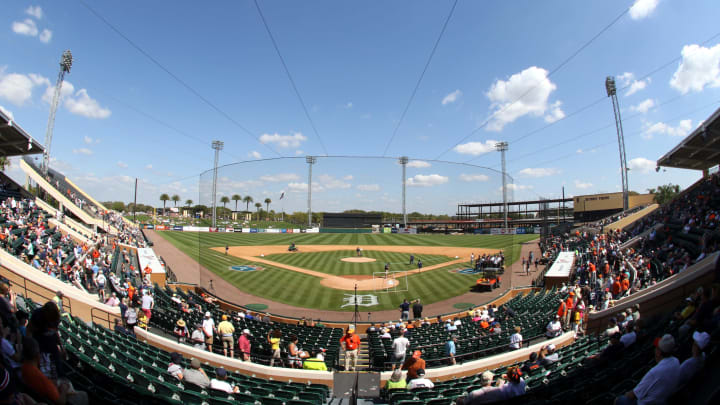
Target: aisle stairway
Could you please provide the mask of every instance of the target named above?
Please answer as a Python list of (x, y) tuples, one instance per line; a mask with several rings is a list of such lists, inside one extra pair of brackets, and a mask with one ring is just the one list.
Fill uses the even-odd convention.
[[(370, 365), (370, 358), (368, 348), (368, 344), (367, 337), (361, 337), (361, 342), (358, 354), (357, 365), (356, 371), (369, 371)], [(342, 351), (339, 360), (339, 365), (344, 367), (345, 363), (345, 351)]]

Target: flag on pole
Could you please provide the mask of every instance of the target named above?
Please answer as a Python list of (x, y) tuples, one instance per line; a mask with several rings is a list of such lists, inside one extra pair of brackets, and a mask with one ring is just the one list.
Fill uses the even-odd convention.
[(280, 197), (279, 200), (282, 200), (285, 194), (286, 193), (282, 192)]

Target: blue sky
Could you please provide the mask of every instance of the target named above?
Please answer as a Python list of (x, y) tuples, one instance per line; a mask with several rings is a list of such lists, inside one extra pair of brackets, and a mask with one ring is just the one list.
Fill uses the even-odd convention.
[[(454, 214), (457, 202), (501, 200), (498, 175), (492, 170), (432, 162), (438, 159), (500, 169), (500, 154), (488, 151), (495, 141), (509, 141), (508, 171), (515, 181), (512, 199), (559, 196), (563, 185), (568, 196), (620, 190), (619, 163), (611, 103), (608, 98), (578, 113), (570, 115), (604, 96), (604, 77), (613, 74), (622, 90), (618, 95), (624, 118), (630, 188), (639, 191), (672, 181), (686, 187), (701, 175), (697, 172), (672, 169), (655, 173), (655, 161), (720, 106), (720, 40), (718, 22), (720, 11), (715, 1), (642, 0), (632, 1), (459, 1), (413, 100), (391, 143), (387, 146), (451, 8), (453, 1), (344, 2), (298, 2), (262, 1), (258, 2), (318, 132), (311, 127), (252, 1), (215, 2), (199, 7), (197, 2), (90, 2), (93, 10), (223, 113), (218, 112), (147, 58), (79, 2), (9, 1), (0, 17), (0, 105), (28, 132), (43, 142), (48, 117), (48, 87), (53, 86), (61, 53), (70, 48), (77, 59), (65, 85), (52, 147), (53, 165), (100, 199), (131, 201), (133, 179), (140, 179), (139, 201), (156, 204), (162, 191), (209, 204), (204, 188), (208, 177), (192, 177), (212, 166), (214, 138), (225, 142), (221, 165), (251, 159), (313, 155), (408, 156), (417, 161), (408, 170), (408, 210)], [(376, 209), (400, 211), (400, 168), (393, 160), (321, 159), (315, 167), (314, 207), (319, 210)], [(220, 195), (240, 194), (276, 200), (285, 191), (284, 210), (305, 210), (308, 169), (301, 158), (232, 166), (221, 171)], [(566, 64), (560, 65), (630, 6), (630, 10)], [(651, 72), (677, 58), (673, 63), (645, 78)], [(10, 175), (20, 178), (16, 165)]]

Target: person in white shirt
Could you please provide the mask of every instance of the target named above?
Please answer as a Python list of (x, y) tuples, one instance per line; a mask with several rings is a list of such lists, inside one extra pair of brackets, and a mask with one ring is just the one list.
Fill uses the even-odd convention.
[(546, 336), (550, 338), (553, 338), (561, 335), (562, 333), (562, 326), (560, 320), (560, 318), (557, 314), (554, 319), (554, 320), (549, 322), (546, 328)]
[(665, 403), (670, 396), (675, 393), (680, 373), (680, 365), (678, 359), (672, 355), (675, 349), (675, 341), (672, 335), (667, 334), (655, 341), (655, 359), (657, 363), (653, 368), (649, 370), (633, 390), (629, 391), (624, 395), (616, 398), (615, 405), (638, 404), (652, 404)]
[(198, 349), (204, 349), (205, 345), (204, 344), (205, 339), (205, 335), (203, 331), (203, 326), (202, 324), (198, 324), (196, 329), (192, 332), (191, 337), (191, 339), (193, 343), (193, 347), (197, 348)]
[(510, 340), (509, 348), (512, 350), (516, 350), (521, 348), (523, 339), (522, 335), (520, 334), (521, 330), (521, 326), (516, 326), (514, 330), (515, 330), (515, 333), (511, 335)]
[(412, 390), (418, 388), (427, 388), (431, 389), (434, 388), (434, 383), (429, 379), (425, 378), (425, 370), (421, 368), (416, 371), (418, 378), (412, 379), (407, 386), (407, 390)]
[(402, 365), (405, 360), (407, 349), (410, 344), (409, 340), (405, 337), (404, 333), (399, 336), (393, 340), (391, 348), (393, 352), (393, 361), (392, 370), (394, 370), (397, 365)]
[(148, 290), (145, 290), (142, 299), (142, 303), (141, 307), (146, 316), (148, 320), (148, 322), (151, 318), (151, 314), (152, 310), (154, 307), (154, 300), (152, 296), (150, 294)]
[(238, 393), (240, 388), (237, 386), (233, 386), (226, 381), (227, 377), (227, 371), (222, 367), (216, 369), (216, 378), (211, 379), (209, 388), (213, 390), (223, 391), (229, 394)]
[(205, 342), (207, 346), (207, 351), (212, 352), (212, 347), (214, 334), (216, 330), (216, 328), (210, 312), (206, 312), (205, 317), (202, 323), (202, 329), (205, 336)]
[(684, 361), (680, 366), (680, 377), (678, 385), (679, 387), (684, 385), (690, 381), (703, 368), (705, 360), (705, 355), (704, 351), (710, 342), (711, 336), (706, 332), (701, 332), (695, 331), (693, 334), (692, 356)]

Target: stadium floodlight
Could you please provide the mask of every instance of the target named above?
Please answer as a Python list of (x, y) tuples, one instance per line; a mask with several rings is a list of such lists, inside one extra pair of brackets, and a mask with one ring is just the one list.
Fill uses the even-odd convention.
[(505, 154), (508, 149), (508, 142), (503, 141), (495, 144), (495, 147), (497, 151), (501, 152), (502, 179), (503, 208), (504, 228), (508, 228), (508, 217), (507, 194), (507, 180), (506, 163), (506, 159)]
[(222, 150), (224, 146), (224, 142), (216, 140), (212, 142), (212, 147), (215, 151), (214, 159), (214, 163), (212, 191), (212, 227), (216, 229), (216, 218), (217, 200), (216, 196), (217, 192), (217, 172), (219, 157), (220, 150)]
[(59, 105), (62, 87), (64, 80), (65, 74), (70, 72), (72, 66), (73, 60), (72, 54), (70, 50), (66, 50), (61, 56), (60, 69), (56, 83), (51, 104), (50, 109), (46, 133), (45, 144), (42, 166), (41, 170), (43, 175), (47, 175), (49, 167), (50, 153), (57, 109)]
[(617, 91), (614, 77), (608, 76), (605, 81), (605, 85), (607, 94), (612, 100), (615, 121), (619, 147), (621, 176), (623, 199), (623, 210), (626, 211), (629, 207), (628, 173), (626, 157), (626, 152), (619, 103), (617, 97)]
[(313, 156), (306, 156), (306, 162), (308, 165), (309, 172), (308, 173), (308, 191), (307, 189), (308, 197), (308, 227), (310, 228), (312, 225), (312, 211), (311, 207), (312, 195), (312, 166), (317, 162), (317, 158)]
[(399, 158), (399, 162), (402, 166), (402, 206), (403, 220), (404, 228), (407, 229), (407, 224), (406, 201), (406, 167), (408, 163), (409, 159), (406, 155)]

